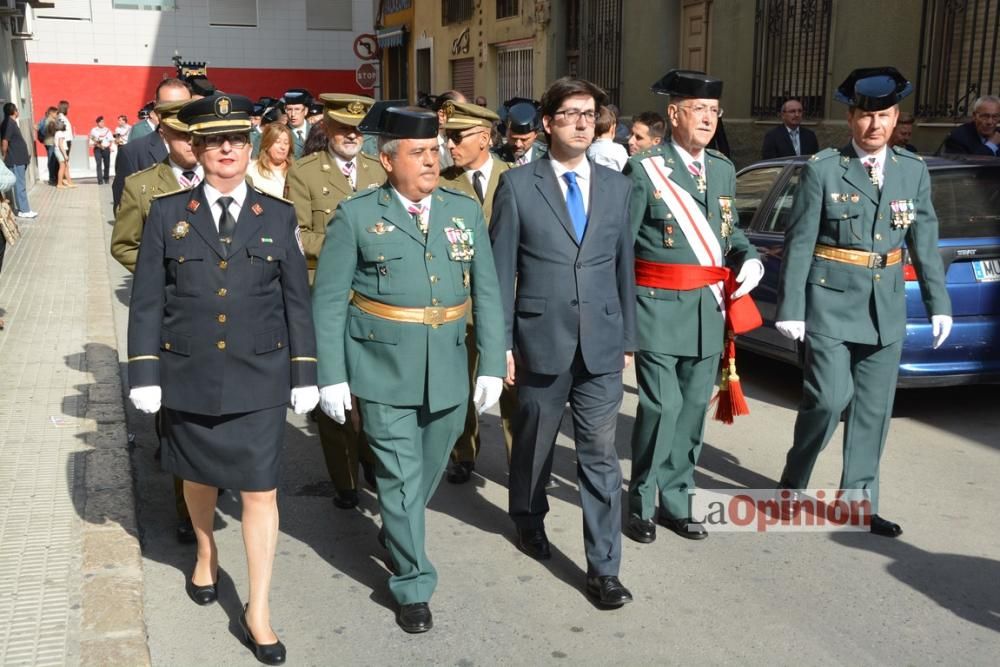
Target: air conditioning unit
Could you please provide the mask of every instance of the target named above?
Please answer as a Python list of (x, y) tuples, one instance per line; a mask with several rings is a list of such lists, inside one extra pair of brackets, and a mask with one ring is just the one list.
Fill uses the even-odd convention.
[(20, 4), (13, 0), (0, 0), (0, 16), (12, 16), (20, 14), (20, 10), (17, 5)]
[(33, 31), (34, 15), (32, 7), (25, 2), (16, 2), (20, 13), (10, 17), (12, 39), (19, 40), (29, 40), (33, 38)]

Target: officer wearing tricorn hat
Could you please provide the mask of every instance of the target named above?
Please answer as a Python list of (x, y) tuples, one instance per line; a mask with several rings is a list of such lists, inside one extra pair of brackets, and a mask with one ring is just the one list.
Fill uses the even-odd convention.
[(303, 152), (305, 142), (309, 135), (310, 125), (305, 118), (314, 99), (308, 90), (300, 88), (294, 88), (285, 92), (282, 98), (284, 105), (284, 110), (288, 117), (288, 125), (293, 135), (293, 153), (295, 158), (301, 157)]
[(244, 639), (262, 663), (282, 664), (286, 649), (271, 630), (268, 597), (277, 537), (278, 513), (276, 498), (287, 406), (304, 415), (318, 402), (315, 343), (306, 270), (292, 204), (249, 187), (245, 177), (248, 164), (251, 100), (235, 95), (217, 95), (189, 102), (177, 114), (191, 134), (193, 151), (204, 170), (204, 179), (197, 187), (154, 199), (142, 236), (131, 299), (128, 332), (130, 400), (143, 413), (162, 411), (162, 466), (184, 480), (184, 491), (198, 543), (197, 560), (185, 589), (196, 604), (209, 605), (218, 598), (219, 556), (212, 535), (217, 488), (239, 489), (243, 508), (242, 520), (249, 575), (249, 600), (240, 619)]
[(536, 160), (543, 156), (546, 152), (544, 144), (538, 141), (538, 132), (540, 120), (539, 112), (539, 103), (531, 99), (516, 97), (504, 102), (505, 115), (504, 122), (506, 137), (506, 144), (500, 149), (499, 154), (502, 159), (516, 166), (520, 166)]
[(381, 537), (393, 563), (390, 591), (400, 606), (397, 621), (404, 631), (415, 633), (430, 630), (432, 619), (429, 604), (438, 576), (425, 551), (425, 509), (444, 472), (453, 443), (463, 427), (469, 393), (466, 342), (466, 316), (470, 296), (477, 326), (475, 343), (480, 354), (479, 371), (473, 396), (479, 413), (498, 402), (505, 368), (499, 287), (481, 204), (466, 195), (439, 186), (438, 119), (433, 113), (414, 107), (389, 107), (378, 119), (380, 161), (389, 176), (383, 187), (362, 192), (340, 204), (331, 220), (316, 272), (313, 299), (319, 342), (321, 409), (340, 423), (347, 421), (354, 393), (375, 458), (378, 496), (383, 526)]
[[(691, 516), (688, 493), (694, 489), (694, 472), (701, 449), (705, 415), (719, 368), (720, 355), (726, 349), (720, 405), (727, 409), (738, 394), (734, 366), (728, 365), (733, 350), (731, 336), (746, 300), (740, 299), (757, 285), (764, 271), (754, 248), (736, 225), (734, 166), (722, 153), (706, 148), (715, 133), (721, 110), (722, 81), (696, 71), (672, 70), (652, 86), (653, 92), (670, 96), (666, 111), (671, 139), (634, 155), (625, 167), (633, 182), (630, 211), (635, 243), (635, 261), (639, 349), (635, 356), (640, 402), (632, 438), (632, 473), (628, 493), (630, 514), (625, 533), (638, 542), (649, 543), (656, 538), (656, 522), (687, 539), (705, 539), (706, 529)], [(732, 416), (723, 410), (723, 420)]]
[[(319, 96), (324, 106), (324, 125), (328, 140), (328, 150), (311, 154), (293, 163), (286, 178), (287, 195), (294, 203), (310, 274), (314, 270), (326, 237), (327, 226), (340, 202), (360, 192), (380, 186), (385, 181), (385, 172), (378, 160), (362, 153), (363, 136), (358, 127), (375, 102), (370, 98), (356, 95), (327, 93)], [(358, 466), (360, 460), (368, 477), (374, 461), (357, 418), (339, 424), (317, 410), (320, 439), (328, 472), (335, 488), (334, 505), (342, 509), (352, 509), (358, 505)]]
[(840, 149), (828, 148), (814, 155), (803, 168), (785, 236), (785, 253), (780, 281), (776, 328), (784, 335), (804, 344), (803, 390), (791, 448), (780, 481), (781, 487), (793, 490), (807, 487), (814, 463), (845, 413), (843, 470), (840, 487), (859, 499), (871, 501), (871, 533), (894, 538), (902, 533), (900, 526), (879, 516), (879, 462), (888, 431), (907, 317), (903, 281), (902, 244), (906, 244), (932, 325), (917, 339), (936, 348), (946, 340), (952, 325), (950, 300), (945, 288), (943, 263), (938, 251), (938, 223), (932, 203), (928, 170), (921, 157), (900, 148), (887, 145), (899, 115), (898, 102), (912, 92), (912, 86), (894, 67), (855, 69), (836, 90), (834, 99), (846, 105), (851, 141)]

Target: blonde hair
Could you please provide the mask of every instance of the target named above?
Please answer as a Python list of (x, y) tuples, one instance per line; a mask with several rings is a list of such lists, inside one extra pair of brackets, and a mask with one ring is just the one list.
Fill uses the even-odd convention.
[(264, 176), (270, 177), (273, 171), (268, 154), (269, 149), (273, 146), (282, 135), (287, 137), (289, 144), (289, 153), (281, 172), (287, 172), (293, 154), (292, 153), (294, 142), (291, 130), (285, 125), (277, 122), (273, 122), (263, 126), (259, 152), (256, 164), (259, 172)]

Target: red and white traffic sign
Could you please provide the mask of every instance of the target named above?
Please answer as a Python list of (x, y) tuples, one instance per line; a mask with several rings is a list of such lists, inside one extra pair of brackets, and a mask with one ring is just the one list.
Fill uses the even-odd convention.
[(363, 89), (373, 89), (377, 83), (378, 75), (378, 71), (374, 64), (370, 63), (362, 63), (356, 70), (356, 82), (359, 87)]
[(358, 35), (354, 41), (353, 48), (355, 55), (361, 60), (369, 61), (378, 59), (378, 52), (377, 39), (374, 34), (365, 33)]

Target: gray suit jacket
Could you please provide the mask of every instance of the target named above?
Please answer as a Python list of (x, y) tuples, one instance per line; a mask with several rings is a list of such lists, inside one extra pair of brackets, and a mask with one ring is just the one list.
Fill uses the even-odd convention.
[(587, 231), (578, 245), (573, 226), (550, 160), (547, 156), (535, 162), (503, 173), (494, 198), (490, 229), (494, 255), (504, 305), (507, 349), (513, 349), (525, 369), (539, 374), (558, 374), (570, 369), (578, 346), (589, 373), (597, 374), (621, 371), (624, 365), (624, 353), (636, 350), (636, 326), (633, 248), (629, 222), (630, 180), (621, 174), (591, 162), (592, 177)]

